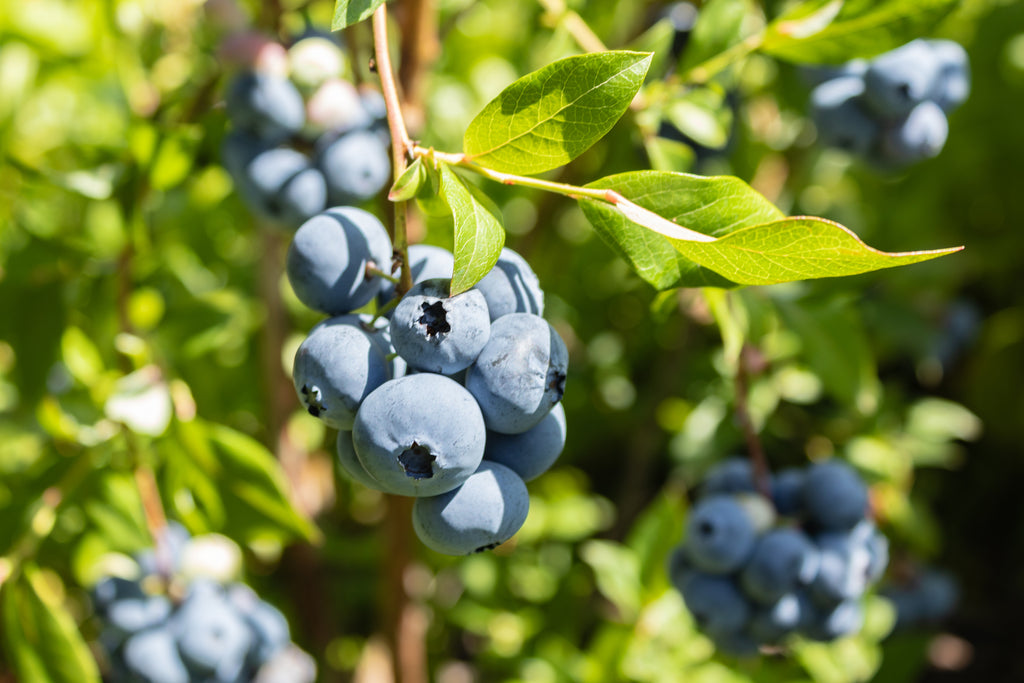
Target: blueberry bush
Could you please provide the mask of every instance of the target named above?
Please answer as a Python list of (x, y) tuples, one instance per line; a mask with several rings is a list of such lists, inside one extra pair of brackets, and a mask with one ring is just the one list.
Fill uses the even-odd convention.
[(1024, 348), (1022, 201), (1024, 6), (1004, 0), (476, 0), (37, 0), (0, 6), (0, 683), (299, 683), (809, 681), (1020, 681), (1024, 602), (1021, 500)]

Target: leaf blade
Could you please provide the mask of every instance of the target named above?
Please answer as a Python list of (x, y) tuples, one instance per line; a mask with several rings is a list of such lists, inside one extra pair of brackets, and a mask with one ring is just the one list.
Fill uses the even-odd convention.
[(486, 167), (503, 172), (525, 175), (536, 174), (562, 166), (581, 154), (609, 131), (626, 110), (642, 84), (652, 58), (651, 54), (623, 51), (613, 51), (569, 57), (552, 63), (515, 81), (484, 107), (468, 126), (464, 138), (464, 149), (467, 157)]
[(471, 288), (491, 270), (497, 261), (504, 243), (504, 229), (493, 208), (488, 206), (490, 202), (471, 186), (463, 182), (448, 166), (443, 164), (440, 168), (440, 194), (451, 210), (454, 218), (454, 265), (450, 294), (454, 296)]
[(337, 0), (331, 26), (331, 31), (337, 31), (370, 18), (379, 6), (383, 4), (385, 0)]

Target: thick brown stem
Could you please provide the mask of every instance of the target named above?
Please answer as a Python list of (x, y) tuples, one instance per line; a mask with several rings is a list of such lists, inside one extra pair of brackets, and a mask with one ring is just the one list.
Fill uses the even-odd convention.
[(435, 0), (410, 0), (399, 5), (400, 14), (398, 16), (403, 39), (400, 48), (400, 59), (399, 78), (405, 96), (404, 104), (418, 128), (422, 122), (422, 109), (419, 105), (423, 100), (423, 86), (427, 70), (440, 54), (440, 44), (438, 40), (438, 13)]
[(748, 399), (751, 369), (762, 364), (757, 350), (745, 343), (740, 353), (734, 380), (736, 417), (744, 437), (753, 468), (756, 487), (759, 493), (769, 499), (771, 498), (770, 473), (763, 447), (750, 415)]
[(380, 587), (384, 619), (384, 629), (392, 659), (396, 683), (427, 683), (426, 621), (422, 608), (410, 599), (405, 587), (405, 572), (412, 559), (411, 515), (414, 498), (391, 495), (387, 497), (387, 510), (384, 524), (387, 541), (386, 570)]

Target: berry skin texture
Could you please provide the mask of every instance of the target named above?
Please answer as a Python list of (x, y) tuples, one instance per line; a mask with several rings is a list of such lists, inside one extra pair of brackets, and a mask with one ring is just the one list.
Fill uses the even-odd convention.
[(125, 668), (134, 676), (147, 683), (189, 683), (192, 679), (178, 651), (174, 636), (168, 629), (158, 627), (135, 634), (125, 642), (123, 654)]
[(386, 145), (377, 134), (369, 130), (359, 129), (346, 133), (324, 147), (319, 157), (318, 164), (326, 180), (331, 204), (346, 204), (366, 201), (380, 192), (390, 179), (391, 165)]
[(383, 271), (389, 270), (392, 254), (392, 245), (383, 224), (372, 214), (354, 207), (335, 207), (315, 216), (301, 225), (296, 232), (287, 254), (286, 268), (289, 281), (297, 297), (309, 308), (331, 315), (337, 315), (357, 309), (369, 302), (378, 293), (382, 278), (366, 276), (366, 267), (371, 264)]
[(568, 362), (568, 353), (564, 343), (549, 323), (539, 316), (527, 313), (512, 313), (495, 320), (491, 325), (490, 338), (466, 376), (466, 387), (479, 404), (488, 429), (507, 434), (522, 433), (536, 426), (563, 396)]
[(864, 518), (868, 500), (866, 487), (858, 475), (851, 467), (840, 460), (833, 459), (811, 465), (808, 469), (803, 490), (803, 502), (808, 520), (814, 527), (824, 530), (844, 530), (851, 529)]
[(764, 604), (774, 603), (790, 592), (811, 582), (817, 574), (820, 562), (819, 553), (809, 538), (798, 530), (784, 527), (771, 530), (758, 538), (752, 554), (741, 573), (741, 584), (747, 595)]
[(299, 399), (310, 413), (336, 429), (351, 429), (359, 406), (370, 393), (390, 378), (390, 367), (381, 346), (361, 329), (351, 323), (351, 317), (344, 316), (326, 320), (314, 327), (296, 352), (293, 368), (293, 380)]
[(464, 555), (494, 548), (510, 539), (526, 521), (529, 505), (529, 497), (525, 484), (513, 471), (500, 464), (485, 462), (459, 487), (442, 495), (418, 498), (413, 505), (413, 524), (416, 534), (425, 545), (438, 552), (451, 555)]
[(482, 459), (486, 436), (483, 418), (473, 397), (458, 383), (442, 375), (426, 373), (410, 375), (386, 382), (366, 397), (356, 416), (353, 431), (353, 441), (357, 456), (369, 475), (379, 482), (381, 489), (391, 493), (410, 496), (433, 496), (445, 493), (461, 485), (478, 467)]
[(714, 639), (738, 633), (749, 620), (752, 610), (751, 606), (731, 578), (698, 572), (693, 572), (686, 577), (680, 590), (685, 603), (700, 629)]
[(898, 119), (906, 115), (916, 106), (927, 99), (935, 90), (940, 67), (933, 50), (927, 40), (916, 40), (872, 59), (864, 76), (865, 91), (864, 96), (866, 103), (883, 119)]
[(861, 98), (864, 91), (864, 82), (859, 77), (849, 76), (827, 81), (814, 89), (811, 94), (811, 103), (812, 115), (822, 142), (829, 146), (836, 147), (860, 156), (866, 156), (875, 145), (880, 135), (880, 127), (862, 107)]
[(723, 574), (737, 570), (747, 561), (754, 549), (756, 537), (754, 524), (741, 504), (730, 496), (716, 495), (704, 499), (692, 508), (686, 523), (685, 543), (693, 566), (710, 573)]
[(485, 297), (492, 321), (511, 313), (529, 313), (539, 316), (543, 314), (544, 296), (537, 277), (527, 262), (516, 252), (508, 248), (503, 248), (493, 269), (475, 286)]
[(261, 138), (273, 144), (301, 130), (305, 122), (305, 108), (301, 94), (288, 79), (266, 73), (246, 72), (237, 76), (229, 85), (226, 95), (227, 116), (239, 127), (254, 132)]
[(356, 454), (354, 446), (352, 433), (348, 431), (339, 431), (336, 443), (336, 448), (342, 472), (350, 479), (371, 489), (379, 491), (383, 490), (381, 484), (368, 473)]
[(914, 107), (903, 122), (887, 130), (883, 136), (882, 153), (886, 161), (900, 165), (904, 165), (935, 157), (942, 151), (948, 136), (949, 127), (947, 118), (941, 107), (933, 101), (925, 101)]
[(490, 320), (486, 303), (481, 292), (471, 289), (453, 297), (449, 296), (450, 280), (438, 278), (424, 281), (414, 286), (401, 300), (393, 312), (390, 325), (392, 342), (396, 350), (413, 369), (444, 374), (452, 374), (468, 368), (477, 358), (490, 336)]
[(488, 432), (484, 456), (485, 460), (502, 464), (516, 472), (526, 482), (533, 480), (548, 470), (558, 458), (564, 448), (566, 437), (566, 420), (563, 406), (559, 403), (534, 427), (520, 434), (509, 435), (496, 432)]

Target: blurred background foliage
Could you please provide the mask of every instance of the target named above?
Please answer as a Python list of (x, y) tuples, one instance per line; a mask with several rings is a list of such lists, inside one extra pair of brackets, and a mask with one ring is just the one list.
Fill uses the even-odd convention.
[[(651, 107), (630, 112), (605, 139), (555, 176), (579, 184), (620, 171), (645, 168), (739, 175), (790, 214), (812, 214), (840, 220), (877, 248), (892, 251), (966, 244), (963, 253), (912, 267), (850, 278), (744, 290), (654, 292), (601, 242), (572, 201), (519, 188), (486, 186), (503, 211), (510, 245), (527, 257), (548, 293), (547, 315), (571, 348), (567, 448), (555, 469), (531, 485), (531, 515), (519, 536), (496, 552), (457, 559), (432, 554), (414, 543), (400, 504), (334, 475), (333, 434), (299, 410), (287, 377), (294, 348), (317, 319), (291, 294), (280, 263), (288, 235), (251, 218), (218, 160), (225, 124), (221, 90), (231, 68), (217, 58), (219, 41), (238, 25), (252, 23), (286, 42), (329, 25), (333, 4), (326, 1), (33, 0), (0, 3), (0, 584), (9, 592), (21, 565), (36, 564), (53, 595), (44, 603), (90, 642), (98, 633), (84, 594), (104, 553), (135, 551), (150, 544), (143, 498), (154, 483), (166, 513), (196, 532), (218, 531), (243, 544), (248, 581), (289, 615), (296, 640), (319, 659), (322, 681), (384, 681), (396, 624), (406, 625), (398, 640), (434, 681), (1008, 681), (1024, 679), (1024, 510), (1021, 503), (1024, 346), (1023, 212), (1024, 5), (1010, 0), (965, 0), (936, 34), (962, 42), (972, 56), (973, 92), (951, 119), (949, 141), (938, 159), (886, 174), (819, 146), (805, 112), (809, 81), (799, 68), (755, 54), (705, 89), (671, 87), (672, 57), (660, 58), (641, 95)], [(792, 653), (746, 662), (716, 656), (665, 579), (664, 558), (680, 538), (688, 492), (712, 463), (745, 449), (736, 416), (737, 371), (747, 380), (750, 415), (775, 469), (833, 455), (848, 458), (871, 483), (873, 507), (894, 548), (888, 582), (903, 586), (930, 565), (949, 568), (961, 586), (960, 608), (944, 623), (894, 633), (892, 604), (873, 596), (864, 634), (832, 645), (800, 644)], [(465, 126), (481, 106), (515, 78), (579, 49), (552, 3), (440, 0), (437, 60), (425, 78), (416, 138), (445, 151), (459, 151)], [(656, 44), (665, 57), (665, 27), (642, 36), (660, 18), (665, 2), (578, 0), (568, 3), (609, 47)], [(778, 12), (784, 3), (717, 2), (738, 12), (737, 35)], [(345, 31), (356, 78), (370, 79), (368, 25)], [(422, 216), (414, 222), (415, 237), (450, 247), (446, 221)], [(0, 680), (11, 680), (19, 644), (6, 620)], [(685, 129), (695, 146), (663, 137), (662, 117)]]

